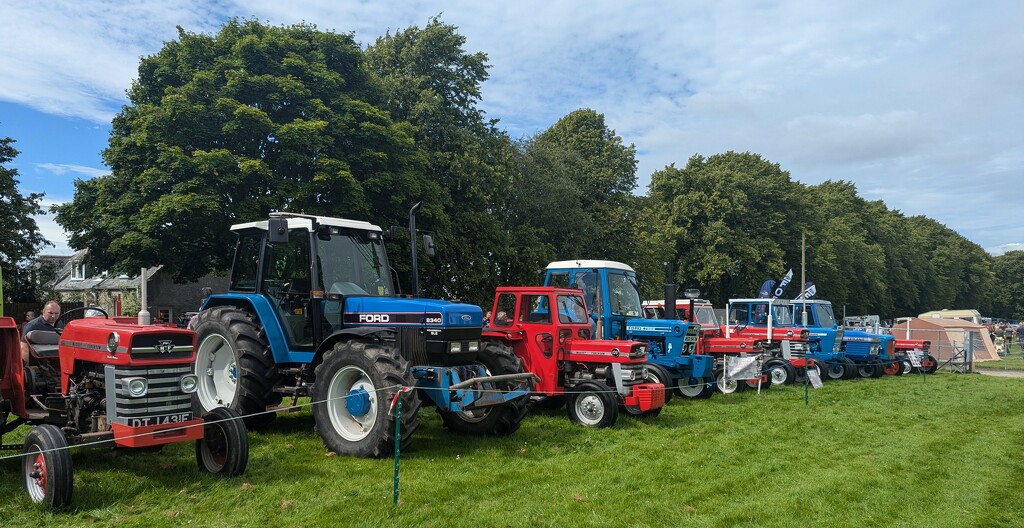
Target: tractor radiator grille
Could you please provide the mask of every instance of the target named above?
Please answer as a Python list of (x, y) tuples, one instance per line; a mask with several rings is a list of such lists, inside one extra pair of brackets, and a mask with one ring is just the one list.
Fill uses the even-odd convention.
[(428, 360), (426, 341), (421, 328), (398, 328), (398, 345), (401, 355), (413, 365), (427, 365), (431, 364)]
[[(131, 426), (141, 426), (174, 423), (191, 419), (191, 396), (183, 392), (180, 386), (181, 377), (191, 373), (191, 366), (157, 367), (116, 367), (108, 364), (105, 369), (106, 392), (108, 421)], [(144, 378), (149, 386), (146, 395), (142, 397), (131, 397), (128, 392), (127, 382), (132, 378)]]

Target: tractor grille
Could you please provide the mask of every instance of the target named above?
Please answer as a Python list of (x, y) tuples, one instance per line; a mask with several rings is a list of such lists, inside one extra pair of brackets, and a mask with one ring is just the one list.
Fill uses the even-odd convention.
[[(105, 369), (107, 407), (108, 421), (135, 427), (142, 426), (181, 422), (192, 418), (191, 407), (191, 396), (183, 392), (179, 385), (181, 377), (191, 373), (191, 366), (159, 367), (117, 367), (108, 364)], [(126, 380), (132, 378), (145, 378), (148, 384), (148, 390), (145, 396), (137, 398), (131, 397), (128, 393)]]
[(191, 334), (160, 334), (150, 333), (137, 335), (132, 338), (130, 351), (133, 358), (160, 359), (172, 359), (189, 358), (193, 350), (193, 339)]
[(419, 328), (400, 327), (398, 330), (399, 348), (401, 355), (413, 365), (429, 365), (426, 346), (426, 341), (423, 330)]

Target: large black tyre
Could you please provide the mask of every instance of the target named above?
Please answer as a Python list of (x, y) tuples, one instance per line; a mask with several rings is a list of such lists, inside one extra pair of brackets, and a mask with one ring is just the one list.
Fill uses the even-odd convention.
[[(936, 372), (938, 368), (938, 363), (937, 359), (933, 356), (929, 354), (922, 355), (922, 369), (925, 374), (932, 374)], [(927, 363), (931, 363), (927, 366), (923, 366)]]
[(858, 365), (858, 375), (862, 378), (873, 378), (877, 377), (875, 374), (876, 370), (880, 370), (880, 365), (873, 363), (867, 363)]
[(846, 371), (847, 367), (846, 363), (841, 359), (837, 359), (836, 361), (829, 363), (825, 362), (824, 366), (826, 369), (826, 376), (831, 380), (837, 380), (846, 379), (847, 377)]
[(194, 371), (199, 378), (199, 386), (193, 396), (193, 406), (196, 413), (202, 415), (217, 407), (223, 406), (238, 411), (243, 417), (248, 428), (261, 429), (275, 420), (276, 413), (266, 411), (267, 405), (275, 405), (281, 403), (281, 396), (272, 390), (280, 378), (262, 326), (253, 314), (234, 306), (218, 306), (200, 312), (195, 327), (197, 338), (197, 354)]
[(575, 423), (590, 427), (603, 428), (613, 426), (617, 419), (618, 413), (616, 398), (610, 387), (602, 382), (596, 380), (583, 382), (571, 388), (567, 404), (567, 411), (569, 419)]
[(714, 369), (715, 385), (719, 393), (726, 394), (730, 394), (744, 391), (747, 387), (746, 383), (736, 379), (726, 381), (725, 376), (725, 370), (721, 368)]
[(789, 385), (795, 382), (797, 375), (796, 370), (791, 363), (785, 360), (775, 359), (767, 362), (765, 367), (772, 381), (772, 385)]
[(241, 417), (236, 411), (222, 407), (213, 409), (203, 417), (204, 421), (204, 438), (196, 440), (195, 450), (198, 467), (202, 471), (232, 477), (244, 474), (248, 462), (249, 448), (247, 430)]
[(332, 350), (325, 353), (323, 360), (315, 369), (316, 380), (311, 390), (312, 412), (319, 433), (326, 448), (338, 454), (366, 458), (393, 455), (395, 444), (395, 414), (389, 412), (392, 400), (397, 392), (402, 403), (400, 431), (401, 439), (400, 448), (405, 449), (410, 445), (413, 434), (419, 425), (418, 412), (421, 402), (415, 389), (399, 392), (402, 387), (413, 387), (415, 382), (405, 360), (393, 346), (358, 340), (336, 343)]
[(875, 366), (876, 367), (874, 372), (871, 378), (880, 378), (884, 376), (886, 372), (885, 367), (885, 362), (884, 364), (880, 358)]
[[(490, 406), (475, 410), (462, 412), (445, 411), (440, 408), (436, 409), (442, 420), (444, 426), (456, 432), (475, 435), (503, 436), (511, 434), (518, 430), (527, 412), (527, 398), (526, 396), (498, 405)], [(517, 357), (509, 346), (492, 341), (483, 343), (483, 349), (477, 354), (477, 361), (483, 365), (491, 375), (515, 374), (524, 372), (521, 359)], [(494, 386), (488, 386), (483, 390), (509, 391), (516, 384), (505, 381)]]
[(712, 397), (716, 391), (714, 378), (678, 378), (674, 390), (677, 394), (692, 399), (707, 399)]
[(828, 364), (824, 361), (817, 359), (812, 359), (813, 365), (815, 366), (811, 368), (816, 368), (818, 372), (818, 377), (823, 383), (829, 379), (827, 374), (828, 370)]
[(672, 397), (673, 378), (666, 368), (660, 365), (653, 363), (645, 363), (644, 367), (645, 371), (645, 381), (649, 383), (661, 383), (665, 388), (665, 404), (669, 403)]
[(44, 424), (32, 428), (25, 438), (22, 459), (22, 470), (24, 487), (33, 502), (44, 504), (53, 509), (62, 509), (70, 504), (73, 491), (73, 469), (71, 456), (66, 438), (58, 427), (48, 424)]
[(858, 368), (856, 363), (851, 359), (847, 357), (843, 357), (842, 360), (846, 366), (845, 372), (844, 379), (854, 379), (858, 377)]

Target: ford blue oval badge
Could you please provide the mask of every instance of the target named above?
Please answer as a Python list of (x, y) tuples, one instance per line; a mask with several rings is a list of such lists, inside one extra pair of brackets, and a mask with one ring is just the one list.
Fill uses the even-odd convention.
[(462, 321), (465, 322), (470, 322), (472, 318), (470, 315), (465, 314), (461, 316)]

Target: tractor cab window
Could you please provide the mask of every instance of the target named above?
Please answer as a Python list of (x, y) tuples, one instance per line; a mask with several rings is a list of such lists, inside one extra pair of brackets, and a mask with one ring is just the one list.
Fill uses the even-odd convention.
[(576, 295), (558, 295), (556, 301), (558, 308), (559, 322), (567, 324), (574, 323), (589, 323), (589, 317), (586, 310), (582, 296)]
[(732, 306), (729, 323), (733, 325), (746, 325), (750, 323), (750, 313), (749, 306), (745, 304), (737, 304)]
[[(572, 285), (570, 287), (583, 290), (585, 302), (590, 315), (600, 314), (602, 309), (601, 300), (598, 289), (599, 278), (597, 272), (578, 272), (573, 279)], [(555, 277), (552, 275), (552, 283)]]
[(507, 327), (512, 325), (512, 320), (515, 314), (516, 300), (515, 294), (505, 293), (500, 295), (496, 304), (497, 309), (494, 313), (493, 318), (493, 325), (496, 327)]
[(240, 235), (235, 254), (230, 287), (230, 291), (249, 292), (256, 292), (257, 278), (261, 245), (261, 237)]
[(551, 324), (551, 312), (547, 295), (524, 295), (520, 307), (520, 311), (518, 319), (520, 323), (532, 323)]
[(816, 303), (808, 306), (816, 312), (819, 327), (835, 327), (837, 324), (831, 304), (820, 303)]
[(648, 319), (663, 319), (665, 311), (663, 307), (657, 306), (648, 306), (644, 308), (644, 317)]
[(779, 326), (790, 326), (794, 325), (793, 313), (789, 305), (773, 305), (772, 310), (773, 324)]
[(638, 288), (635, 277), (615, 273), (608, 275), (608, 285), (609, 290), (608, 294), (611, 310), (613, 315), (623, 315), (629, 317), (639, 317), (641, 314), (641, 302)]
[(311, 347), (313, 343), (312, 326), (309, 310), (311, 283), (309, 244), (308, 230), (294, 229), (289, 232), (289, 241), (284, 244), (273, 244), (268, 242), (261, 289), (272, 302), (279, 315), (290, 344), (296, 347)]
[(317, 233), (316, 240), (321, 282), (327, 294), (389, 296), (393, 294), (394, 290), (384, 248), (379, 233), (353, 230), (330, 226), (321, 228)]
[(719, 325), (713, 307), (709, 305), (702, 306), (694, 306), (695, 320), (703, 327), (717, 328)]
[(549, 279), (547, 286), (552, 286), (556, 287), (567, 288), (572, 287), (570, 286), (569, 273), (567, 272), (554, 272), (550, 274)]

